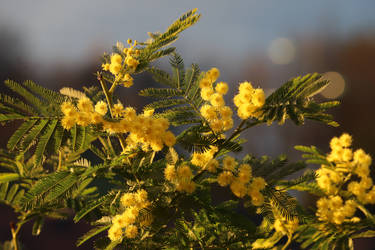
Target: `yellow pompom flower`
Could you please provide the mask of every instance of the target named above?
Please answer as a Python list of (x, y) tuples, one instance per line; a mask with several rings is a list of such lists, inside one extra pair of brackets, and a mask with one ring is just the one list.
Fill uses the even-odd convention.
[(63, 102), (60, 107), (63, 114), (67, 116), (71, 116), (73, 114), (71, 113), (76, 113), (76, 111), (74, 105), (70, 102)]
[(211, 97), (214, 93), (214, 90), (211, 88), (202, 88), (201, 91), (201, 96), (203, 100), (208, 101), (209, 101)]
[(200, 109), (200, 112), (203, 117), (209, 121), (212, 120), (217, 119), (217, 116), (215, 107), (212, 106), (208, 104), (203, 105)]
[(214, 132), (221, 132), (223, 129), (223, 121), (218, 119), (215, 119), (211, 121), (210, 122), (209, 124), (211, 128)]
[(145, 203), (147, 201), (148, 195), (147, 191), (143, 189), (141, 189), (137, 191), (135, 195), (135, 198), (138, 203)]
[(170, 147), (174, 145), (176, 142), (176, 138), (174, 134), (170, 131), (166, 131), (168, 132), (164, 133), (163, 138), (163, 142), (164, 142), (166, 146)]
[(261, 190), (265, 188), (266, 184), (265, 180), (261, 177), (256, 177), (252, 179), (252, 183), (251, 184), (252, 188), (256, 188), (257, 190)]
[(225, 172), (220, 173), (217, 178), (217, 181), (219, 185), (223, 187), (228, 185), (232, 183), (234, 179), (234, 177), (232, 173), (233, 172), (227, 171), (223, 171)]
[(133, 206), (136, 202), (136, 201), (135, 197), (133, 193), (127, 193), (123, 194), (123, 195), (120, 200), (120, 204), (124, 207), (128, 207)]
[(61, 120), (61, 126), (62, 124), (63, 128), (68, 130), (72, 128), (76, 123), (76, 121), (74, 117), (70, 117), (66, 116)]
[(175, 167), (176, 166), (172, 165), (167, 164), (165, 169), (164, 170), (164, 175), (165, 179), (167, 179), (169, 181), (174, 181), (176, 178), (177, 177)]
[(80, 98), (77, 105), (78, 109), (83, 112), (93, 112), (94, 110), (93, 104), (91, 100), (89, 98), (85, 97), (81, 98)]
[(216, 81), (219, 77), (220, 76), (220, 72), (217, 68), (213, 67), (215, 68), (211, 68), (206, 74), (206, 77), (210, 79), (212, 82)]
[(135, 70), (139, 63), (140, 62), (131, 56), (127, 56), (125, 60), (125, 62), (128, 66), (134, 70)]
[(95, 106), (95, 112), (96, 112), (101, 115), (103, 116), (107, 113), (108, 109), (107, 104), (103, 101), (99, 101)]
[(114, 75), (116, 75), (120, 72), (121, 68), (121, 64), (115, 63), (111, 63), (109, 67), (109, 71)]
[(131, 75), (127, 73), (128, 74), (125, 74), (122, 80), (123, 80), (123, 86), (128, 88), (132, 86), (133, 84), (133, 80), (134, 80), (131, 76)]
[(138, 229), (137, 226), (133, 225), (128, 225), (130, 226), (126, 227), (125, 232), (125, 236), (128, 238), (134, 238), (136, 237), (138, 233)]
[(76, 117), (76, 123), (81, 126), (88, 126), (90, 124), (91, 118), (89, 114), (84, 112), (79, 112)]
[(112, 241), (117, 241), (121, 239), (123, 235), (123, 232), (121, 227), (112, 225), (108, 231), (108, 238)]
[(230, 156), (226, 156), (223, 160), (223, 169), (231, 171), (234, 171), (235, 167), (236, 167), (237, 163), (234, 158)]
[(247, 191), (247, 189), (245, 185), (236, 178), (230, 185), (230, 188), (234, 195), (235, 195), (240, 198), (242, 198), (246, 195)]
[(350, 147), (352, 143), (352, 138), (349, 134), (345, 133), (341, 135), (339, 139), (340, 143), (343, 147)]
[(238, 181), (239, 181), (243, 183), (248, 183), (250, 180), (252, 176), (252, 169), (250, 165), (248, 164), (242, 164), (239, 166)]
[(224, 131), (226, 131), (232, 128), (233, 126), (233, 121), (230, 117), (229, 119), (226, 119), (222, 120), (223, 128)]
[(189, 166), (187, 165), (184, 165), (180, 166), (177, 170), (177, 174), (178, 178), (183, 179), (190, 179), (192, 176), (192, 172)]
[(190, 181), (186, 183), (184, 189), (184, 191), (190, 194), (192, 194), (195, 190), (196, 188), (196, 184), (194, 182)]
[(124, 109), (123, 105), (120, 103), (118, 103), (114, 105), (112, 109), (112, 113), (114, 117), (119, 117), (123, 115)]
[(104, 63), (106, 64), (102, 64), (102, 69), (105, 71), (109, 71), (110, 67), (110, 64), (108, 63)]
[(212, 84), (208, 79), (204, 78), (200, 81), (199, 86), (201, 89), (206, 88), (212, 88)]
[(120, 64), (122, 63), (122, 59), (121, 55), (120, 55), (116, 53), (114, 53), (113, 55), (112, 53), (110, 60), (112, 65), (113, 64)]
[(216, 159), (212, 159), (207, 163), (206, 167), (207, 171), (211, 172), (212, 173), (216, 173), (217, 169), (218, 165), (219, 167), (219, 163)]
[(253, 91), (253, 87), (251, 83), (246, 81), (239, 84), (239, 92), (248, 91), (252, 92)]
[(124, 214), (120, 214), (116, 215), (116, 216), (112, 218), (112, 224), (115, 226), (119, 226), (117, 227), (123, 228), (127, 226), (128, 224), (126, 218)]
[(221, 82), (217, 84), (215, 88), (216, 92), (220, 94), (225, 95), (228, 91), (228, 84), (224, 82)]
[(232, 109), (228, 106), (223, 106), (219, 108), (219, 112), (222, 118), (225, 119), (231, 118), (233, 113)]
[(250, 195), (252, 199), (251, 201), (254, 206), (259, 206), (263, 205), (264, 201), (264, 196), (258, 191), (254, 192), (251, 192), (251, 195)]
[(151, 117), (153, 115), (155, 110), (153, 109), (147, 109), (143, 111), (143, 115), (146, 117)]
[(253, 104), (257, 107), (260, 107), (264, 105), (265, 101), (265, 94), (263, 90), (264, 89), (257, 88), (259, 89), (255, 89), (251, 99)]
[(215, 94), (212, 94), (210, 98), (210, 102), (213, 106), (217, 107), (221, 107), (225, 105), (225, 103), (222, 95), (218, 93), (213, 93)]

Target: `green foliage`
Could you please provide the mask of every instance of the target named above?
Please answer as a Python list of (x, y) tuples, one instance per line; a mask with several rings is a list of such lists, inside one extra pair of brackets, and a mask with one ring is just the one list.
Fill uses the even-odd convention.
[(323, 80), (320, 74), (315, 73), (313, 74), (308, 74), (302, 77), (293, 78), (284, 84), (267, 98), (264, 106), (262, 109), (264, 117), (263, 119), (270, 123), (277, 121), (282, 125), (288, 117), (296, 124), (299, 125), (303, 124), (305, 119), (315, 120), (334, 127), (338, 126), (338, 123), (333, 121), (333, 116), (324, 112), (329, 108), (339, 105), (339, 101), (320, 103), (313, 102), (312, 97), (314, 96), (324, 89), (329, 83), (327, 80)]

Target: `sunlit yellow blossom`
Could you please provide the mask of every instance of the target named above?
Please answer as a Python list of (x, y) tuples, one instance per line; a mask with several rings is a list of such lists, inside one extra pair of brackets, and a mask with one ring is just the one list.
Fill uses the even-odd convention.
[(121, 68), (121, 64), (115, 63), (111, 63), (109, 68), (110, 72), (114, 75), (116, 75), (120, 72)]
[(214, 132), (219, 132), (223, 130), (223, 121), (218, 119), (215, 119), (211, 121), (210, 122), (209, 124), (211, 128)]
[(251, 83), (246, 81), (244, 82), (243, 82), (239, 84), (239, 88), (238, 88), (240, 92), (248, 90), (246, 91), (253, 91), (253, 87)]
[(112, 113), (114, 117), (119, 117), (123, 115), (124, 109), (123, 105), (120, 103), (118, 103), (114, 105), (113, 104)]
[(91, 113), (90, 115), (91, 119), (91, 123), (94, 124), (98, 124), (103, 122), (103, 120), (102, 115), (101, 115), (97, 113)]
[(248, 164), (242, 164), (239, 166), (238, 181), (239, 181), (243, 183), (248, 183), (250, 180), (252, 176), (252, 169), (250, 165)]
[(108, 238), (112, 241), (117, 241), (121, 239), (123, 235), (123, 233), (122, 228), (117, 225), (112, 225), (108, 231)]
[(163, 140), (166, 146), (170, 147), (174, 145), (176, 142), (176, 138), (174, 134), (172, 132), (168, 131), (166, 132), (165, 132), (163, 136)]
[(93, 112), (94, 110), (93, 104), (91, 100), (89, 98), (85, 97), (84, 98), (80, 98), (77, 105), (78, 109), (83, 112)]
[(123, 228), (127, 226), (128, 224), (126, 218), (127, 217), (123, 214), (120, 214), (116, 215), (116, 216), (112, 218), (112, 224), (121, 228)]
[(235, 195), (240, 198), (242, 198), (246, 195), (247, 191), (247, 189), (244, 183), (238, 180), (238, 178), (237, 178), (230, 184), (230, 188), (234, 195)]
[(220, 72), (217, 68), (213, 67), (215, 68), (211, 68), (206, 74), (206, 77), (210, 79), (212, 82), (216, 81), (219, 77), (220, 76)]
[(202, 88), (201, 91), (201, 96), (203, 100), (208, 101), (210, 100), (211, 96), (215, 93), (213, 89), (211, 88)]
[(264, 105), (265, 101), (265, 95), (263, 89), (257, 88), (259, 89), (255, 89), (252, 97), (252, 102), (256, 107), (260, 107)]
[(165, 178), (169, 181), (174, 181), (177, 175), (176, 174), (175, 166), (173, 165), (171, 165), (167, 164), (165, 169), (164, 170), (164, 174)]
[(266, 184), (265, 180), (261, 177), (256, 177), (252, 179), (252, 183), (251, 184), (252, 188), (257, 188), (255, 189), (261, 190), (265, 188)]
[(74, 105), (70, 102), (63, 102), (61, 105), (61, 110), (63, 113), (64, 114), (67, 116), (71, 115), (73, 113), (71, 112), (76, 112)]
[(88, 126), (90, 124), (91, 118), (89, 114), (84, 112), (79, 112), (76, 117), (76, 121), (78, 125), (83, 126)]
[(251, 201), (254, 206), (259, 206), (263, 205), (264, 201), (264, 196), (258, 191), (254, 191), (248, 194), (250, 195), (252, 200)]
[(219, 108), (219, 110), (220, 114), (223, 119), (227, 119), (231, 117), (233, 113), (232, 109), (228, 106), (223, 106)]
[(111, 64), (120, 64), (122, 63), (122, 59), (121, 55), (120, 55), (116, 53), (114, 53), (113, 55), (112, 53), (110, 60), (111, 60)]
[(216, 92), (220, 94), (225, 95), (228, 91), (228, 84), (224, 82), (221, 82), (217, 84), (215, 88)]
[(108, 71), (110, 68), (110, 64), (108, 63), (104, 63), (106, 64), (102, 64), (102, 69), (106, 71)]
[(95, 106), (95, 112), (96, 112), (101, 115), (104, 116), (107, 112), (108, 111), (107, 104), (103, 101), (99, 101)]
[(236, 167), (237, 163), (234, 158), (230, 156), (226, 156), (223, 160), (223, 169), (231, 171), (234, 171), (235, 167)]
[(128, 225), (130, 226), (126, 227), (125, 232), (125, 236), (128, 238), (134, 238), (136, 237), (138, 233), (138, 229), (137, 226), (133, 225)]
[(190, 179), (192, 176), (192, 172), (189, 166), (187, 165), (184, 165), (180, 166), (177, 170), (177, 174), (179, 178), (184, 179)]
[(218, 93), (213, 93), (215, 94), (212, 94), (210, 98), (210, 102), (213, 106), (217, 107), (221, 107), (225, 105), (225, 103), (222, 95)]
[(212, 82), (205, 78), (204, 78), (200, 81), (199, 86), (201, 89), (204, 88), (212, 88)]
[(352, 138), (349, 134), (345, 133), (341, 135), (339, 139), (340, 143), (343, 147), (350, 147), (352, 143)]
[(217, 169), (218, 165), (219, 167), (219, 163), (216, 159), (212, 159), (207, 163), (206, 168), (207, 170), (212, 173), (216, 173)]
[(194, 182), (190, 181), (188, 182), (187, 182), (185, 186), (184, 191), (190, 194), (191, 194), (195, 191), (196, 187), (196, 184)]
[(121, 197), (120, 202), (123, 207), (127, 207), (132, 206), (136, 203), (136, 201), (135, 197), (133, 193), (126, 193)]
[(123, 80), (123, 86), (128, 88), (132, 86), (133, 84), (133, 80), (134, 80), (131, 76), (131, 75), (127, 73), (128, 74), (125, 74), (122, 80)]
[(125, 60), (125, 63), (130, 67), (134, 69), (138, 66), (139, 63), (140, 62), (131, 56), (127, 56)]
[(66, 116), (61, 120), (61, 126), (62, 124), (63, 128), (68, 130), (72, 128), (76, 123), (76, 121), (74, 117), (70, 117)]
[(222, 120), (223, 130), (226, 131), (232, 128), (233, 126), (233, 121), (230, 117), (229, 119), (226, 119)]
[(217, 116), (215, 107), (212, 106), (208, 104), (206, 104), (202, 106), (200, 110), (201, 115), (206, 119), (210, 121), (211, 120), (217, 119)]
[(220, 186), (224, 186), (223, 187), (228, 185), (231, 184), (234, 179), (234, 177), (232, 173), (233, 172), (227, 171), (223, 171), (225, 172), (220, 173), (217, 178), (217, 181)]

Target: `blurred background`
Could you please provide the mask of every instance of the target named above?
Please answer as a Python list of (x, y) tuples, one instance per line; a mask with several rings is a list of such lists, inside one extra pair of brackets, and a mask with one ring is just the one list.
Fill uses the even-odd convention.
[[(115, 0), (111, 1), (77, 0), (53, 1), (1, 0), (0, 8), (0, 91), (6, 91), (2, 84), (5, 79), (20, 81), (31, 79), (44, 86), (57, 90), (65, 86), (79, 89), (83, 86), (90, 86), (97, 83), (93, 74), (100, 66), (102, 52), (109, 52), (116, 41), (126, 42), (128, 38), (144, 41), (148, 38), (146, 32), (164, 31), (179, 15), (195, 7), (202, 15), (200, 22), (183, 33), (175, 46), (185, 60), (185, 64), (198, 63), (203, 71), (215, 66), (221, 70), (220, 81), (229, 82), (232, 92), (226, 96), (233, 96), (239, 82), (247, 80), (264, 89), (269, 93), (292, 77), (312, 72), (322, 73), (333, 82), (318, 98), (323, 101), (336, 99), (343, 103), (331, 112), (340, 124), (340, 128), (331, 128), (308, 120), (301, 128), (289, 122), (282, 126), (276, 124), (252, 129), (243, 135), (248, 139), (244, 151), (259, 156), (266, 154), (274, 157), (284, 152), (292, 161), (300, 160), (300, 154), (293, 149), (293, 145), (316, 145), (327, 152), (330, 138), (346, 132), (354, 136), (354, 148), (360, 147), (375, 157), (375, 135), (373, 109), (375, 105), (375, 77), (373, 73), (375, 64), (375, 1), (370, 0), (354, 1), (325, 0), (305, 1), (250, 0), (244, 1), (202, 1), (192, 0), (185, 3), (169, 0), (137, 1)], [(83, 223), (78, 227), (69, 221), (63, 222), (49, 221), (39, 237), (31, 237), (31, 226), (24, 228), (21, 239), (29, 249), (74, 249), (75, 240), (90, 228)], [(138, 111), (149, 100), (138, 98), (134, 95), (141, 89), (154, 83), (148, 74), (137, 77), (134, 87), (118, 92), (124, 104), (138, 107)], [(9, 221), (15, 220), (15, 215), (6, 206), (0, 205), (0, 241), (10, 239)], [(0, 145), (4, 146), (9, 136), (11, 124), (1, 128)], [(168, 71), (167, 60), (162, 60), (156, 64)], [(364, 242), (357, 242), (358, 249), (364, 249)], [(90, 243), (80, 249), (91, 249)]]

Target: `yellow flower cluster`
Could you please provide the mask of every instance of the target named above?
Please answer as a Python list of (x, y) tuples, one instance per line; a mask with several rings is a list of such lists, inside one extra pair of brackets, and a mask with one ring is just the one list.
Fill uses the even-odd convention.
[(124, 108), (121, 103), (115, 104), (112, 109), (113, 116), (119, 118), (119, 121), (106, 121), (103, 117), (107, 112), (107, 106), (105, 102), (100, 101), (94, 106), (90, 99), (86, 97), (78, 100), (77, 108), (70, 102), (65, 102), (60, 106), (64, 116), (61, 122), (63, 127), (66, 129), (70, 129), (76, 124), (83, 126), (87, 126), (92, 124), (101, 125), (104, 130), (110, 133), (129, 133), (126, 139), (127, 145), (126, 150), (131, 150), (139, 146), (141, 146), (144, 151), (148, 151), (150, 148), (154, 151), (161, 151), (164, 145), (170, 147), (174, 145), (176, 141), (176, 139), (173, 133), (167, 130), (169, 127), (169, 123), (167, 119), (163, 118), (152, 118), (153, 110), (146, 110), (143, 114), (137, 115), (135, 110), (133, 108), (129, 107)]
[[(334, 137), (330, 142), (331, 151), (326, 158), (331, 164), (331, 166), (322, 165), (316, 172), (318, 174), (317, 181), (318, 186), (327, 194), (327, 197), (323, 197), (317, 201), (317, 215), (320, 220), (340, 224), (352, 216), (353, 216), (356, 210), (356, 202), (349, 197), (354, 195), (359, 202), (363, 204), (375, 204), (375, 187), (370, 176), (370, 166), (372, 161), (371, 157), (361, 149), (356, 150), (354, 153), (350, 147), (352, 143), (352, 137), (345, 133), (339, 137)], [(339, 196), (339, 192), (346, 187), (347, 190), (343, 190), (343, 196)], [(348, 200), (344, 201), (344, 196), (348, 196)]]
[(141, 189), (136, 192), (132, 193), (126, 193), (121, 197), (120, 201), (123, 212), (117, 215), (112, 218), (112, 225), (108, 231), (108, 236), (111, 241), (117, 241), (121, 239), (124, 235), (128, 238), (135, 238), (138, 233), (138, 228), (136, 222), (145, 227), (151, 225), (152, 221), (152, 217), (149, 213), (147, 216), (140, 216), (140, 211), (145, 208), (149, 207), (151, 203), (148, 200), (148, 195), (146, 191)]
[[(248, 164), (241, 164), (236, 170), (237, 163), (233, 157), (227, 156), (223, 160), (223, 167), (222, 165), (224, 171), (219, 174), (217, 178), (217, 181), (220, 186), (225, 186), (230, 185), (230, 188), (234, 195), (240, 198), (244, 198), (247, 194), (251, 198), (253, 206), (261, 206), (264, 202), (264, 196), (260, 191), (265, 188), (266, 184), (265, 180), (261, 177), (252, 177), (252, 167)], [(232, 173), (237, 172), (237, 177)]]
[(206, 169), (210, 172), (214, 173), (219, 164), (217, 160), (213, 159), (214, 155), (218, 150), (218, 148), (214, 146), (211, 146), (210, 150), (208, 150), (202, 153), (194, 152), (192, 155), (191, 163), (204, 169)]
[(128, 38), (128, 44), (131, 45), (129, 48), (122, 48), (125, 47), (121, 44), (117, 46), (120, 49), (122, 49), (122, 54), (115, 53), (110, 56), (110, 61), (102, 65), (103, 70), (111, 72), (116, 77), (116, 81), (120, 82), (126, 87), (131, 87), (133, 84), (133, 79), (129, 73), (133, 73), (140, 62), (136, 59), (140, 54), (140, 50), (133, 49), (137, 45), (137, 41), (134, 41), (134, 43), (132, 46), (132, 41)]
[(317, 202), (317, 210), (316, 214), (321, 221), (325, 221), (336, 224), (340, 225), (348, 218), (352, 217), (356, 211), (356, 204), (354, 200), (347, 200), (344, 202), (342, 198), (338, 195), (325, 197), (320, 198)]
[(258, 110), (265, 104), (265, 95), (263, 89), (260, 88), (254, 89), (250, 82), (242, 82), (239, 86), (239, 92), (233, 99), (234, 103), (238, 109), (237, 112), (238, 116), (243, 120), (247, 119), (251, 117), (259, 118), (263, 114)]
[(200, 112), (203, 117), (209, 122), (209, 125), (214, 132), (221, 132), (229, 130), (233, 127), (232, 110), (229, 106), (225, 106), (225, 102), (223, 97), (228, 91), (228, 84), (224, 82), (220, 82), (216, 84), (215, 88), (213, 88), (213, 84), (218, 78), (220, 74), (219, 70), (216, 68), (212, 68), (206, 73), (204, 77), (200, 82), (199, 86), (201, 90), (201, 95), (202, 99), (210, 103), (205, 104), (200, 108)]
[(194, 192), (196, 188), (196, 184), (192, 181), (193, 175), (191, 169), (188, 165), (184, 164), (180, 165), (177, 169), (174, 165), (171, 165), (167, 164), (166, 168), (164, 170), (164, 175), (167, 180), (175, 184), (176, 188), (177, 191), (181, 192), (185, 192), (190, 194)]

